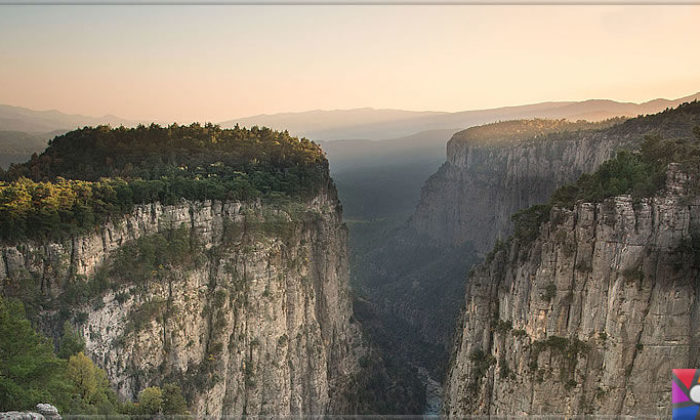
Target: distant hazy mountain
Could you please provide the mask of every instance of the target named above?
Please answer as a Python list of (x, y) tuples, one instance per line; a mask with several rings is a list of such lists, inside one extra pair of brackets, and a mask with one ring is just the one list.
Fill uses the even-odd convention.
[(139, 122), (121, 118), (113, 115), (107, 115), (100, 117), (92, 117), (83, 115), (71, 114), (66, 114), (55, 110), (43, 111), (37, 111), (25, 108), (6, 105), (0, 105), (0, 130), (13, 131), (19, 131), (33, 133), (45, 133), (58, 130), (67, 131), (85, 126), (91, 126), (103, 124), (133, 126)]
[[(225, 121), (220, 123), (221, 127), (229, 128), (237, 124), (248, 127), (253, 125), (264, 126), (280, 130), (287, 130), (294, 135), (307, 137), (316, 140), (332, 140), (354, 138), (369, 138), (376, 139), (400, 136), (414, 133), (422, 130), (404, 130), (396, 134), (389, 129), (383, 129), (383, 127), (399, 127), (404, 123), (412, 126), (411, 121), (422, 118), (429, 118), (447, 114), (439, 112), (419, 112), (366, 108), (345, 110), (317, 110), (291, 113), (265, 114)], [(367, 136), (367, 132), (374, 135)]]
[(620, 116), (634, 116), (655, 113), (678, 104), (700, 98), (700, 93), (673, 100), (657, 99), (639, 104), (620, 102), (609, 100), (590, 100), (578, 102), (553, 102), (451, 113), (439, 112), (414, 112), (394, 110), (379, 110), (368, 108), (350, 110), (314, 111), (253, 116), (231, 120), (220, 123), (223, 127), (231, 127), (237, 123), (243, 126), (259, 125), (277, 129), (287, 129), (293, 135), (304, 136), (314, 140), (365, 139), (377, 140), (385, 138), (406, 136), (414, 133), (426, 131), (468, 127), (501, 120), (528, 118), (565, 118), (574, 120), (583, 119), (594, 121)]
[(0, 130), (0, 167), (6, 168), (12, 163), (16, 163), (23, 162), (29, 159), (33, 153), (39, 153), (46, 148), (48, 140), (63, 132), (35, 133), (29, 133), (17, 131), (4, 130)]
[(114, 126), (133, 126), (140, 122), (129, 120), (112, 115), (107, 115), (99, 117), (63, 113), (55, 110), (43, 111), (38, 111), (25, 108), (7, 105), (0, 105), (0, 167), (6, 168), (12, 163), (25, 162), (34, 152), (39, 153), (44, 150), (49, 140), (56, 136), (80, 127), (107, 124)]

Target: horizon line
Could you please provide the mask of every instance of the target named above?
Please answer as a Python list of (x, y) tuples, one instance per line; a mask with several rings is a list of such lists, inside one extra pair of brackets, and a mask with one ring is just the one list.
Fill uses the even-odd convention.
[[(285, 111), (270, 113), (261, 113), (224, 119), (219, 121), (209, 120), (197, 121), (193, 119), (191, 123), (205, 123), (210, 122), (215, 124), (228, 123), (251, 118), (280, 116), (286, 114), (290, 115), (317, 112), (343, 112), (364, 110), (379, 111), (394, 111), (412, 113), (455, 114), (470, 112), (491, 111), (501, 109), (550, 104), (560, 104), (565, 105), (596, 101), (610, 101), (618, 104), (641, 105), (656, 101), (665, 101), (672, 102), (700, 95), (700, 91), (676, 98), (657, 97), (639, 102), (619, 100), (608, 98), (592, 98), (576, 100), (547, 100), (539, 102), (533, 102), (508, 105), (503, 105), (487, 108), (476, 108), (453, 111), (425, 110), (414, 110), (398, 108), (378, 108), (370, 106), (364, 106), (349, 108), (317, 109), (310, 109), (299, 111)], [(26, 110), (33, 112), (56, 112), (66, 116), (85, 117), (98, 119), (110, 117), (128, 121), (132, 123), (143, 123), (148, 122), (162, 124), (180, 123), (174, 120), (153, 118), (138, 118), (134, 119), (120, 116), (112, 112), (97, 116), (72, 112), (64, 112), (57, 108), (47, 109), (35, 109), (24, 106), (5, 103), (0, 103), (0, 107), (4, 106)]]

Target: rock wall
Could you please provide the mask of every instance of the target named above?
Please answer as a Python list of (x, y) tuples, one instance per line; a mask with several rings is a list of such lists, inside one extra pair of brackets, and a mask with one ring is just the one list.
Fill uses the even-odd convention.
[[(341, 413), (351, 411), (345, 398), (352, 376), (357, 374), (359, 357), (364, 353), (357, 324), (353, 320), (348, 281), (346, 231), (333, 187), (309, 202), (273, 206), (259, 203), (221, 202), (184, 202), (171, 206), (155, 204), (138, 206), (124, 218), (101, 226), (92, 234), (77, 236), (63, 243), (25, 243), (1, 248), (0, 284), (7, 295), (31, 283), (45, 302), (59, 299), (69, 281), (90, 281), (102, 267), (108, 266), (116, 251), (140, 238), (185, 225), (191, 237), (204, 245), (196, 266), (185, 270), (162, 266), (144, 283), (134, 284), (129, 282), (73, 309), (85, 315), (78, 325), (86, 340), (86, 353), (105, 370), (121, 396), (133, 399), (143, 387), (167, 381), (180, 383), (196, 415), (287, 415)], [(44, 326), (48, 333), (58, 334), (59, 326), (50, 321), (60, 317), (57, 311), (43, 311)]]
[(491, 249), (497, 238), (505, 239), (511, 232), (510, 216), (518, 210), (547, 201), (552, 192), (562, 185), (575, 181), (581, 174), (591, 172), (621, 149), (637, 146), (646, 134), (657, 134), (667, 137), (692, 135), (692, 130), (700, 121), (697, 104), (651, 116), (636, 118), (605, 129), (573, 131), (541, 135), (532, 138), (519, 140), (499, 139), (482, 140), (471, 134), (480, 128), (469, 129), (456, 133), (448, 143), (446, 163), (426, 181), (421, 194), (421, 199), (409, 224), (420, 234), (429, 236), (437, 242), (452, 246), (470, 241), (478, 251), (484, 253)]
[(581, 414), (666, 416), (670, 414), (670, 374), (672, 368), (696, 367), (700, 362), (700, 282), (698, 278), (700, 234), (700, 200), (695, 183), (676, 167), (672, 167), (664, 194), (636, 203), (628, 196), (609, 199), (602, 203), (580, 203), (572, 210), (553, 208), (550, 221), (541, 226), (539, 235), (530, 245), (511, 241), (505, 249), (498, 250), (484, 263), (474, 269), (469, 281), (464, 312), (460, 321), (445, 392), (445, 413), (452, 416), (481, 415), (576, 415)]

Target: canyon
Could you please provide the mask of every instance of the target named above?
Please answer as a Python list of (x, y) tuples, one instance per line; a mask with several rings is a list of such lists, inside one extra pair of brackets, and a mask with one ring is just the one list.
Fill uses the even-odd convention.
[[(626, 120), (614, 120), (596, 123), (532, 120), (509, 121), (468, 129), (454, 135), (447, 145), (447, 159), (440, 169), (426, 181), (416, 211), (405, 225), (394, 231), (364, 262), (364, 285), (373, 299), (386, 324), (385, 330), (400, 330), (402, 335), (412, 337), (414, 347), (404, 350), (405, 358), (416, 365), (426, 367), (434, 378), (445, 378), (451, 359), (455, 359), (454, 339), (463, 335), (459, 322), (471, 268), (484, 260), (497, 242), (506, 240), (513, 232), (511, 216), (520, 210), (539, 203), (545, 203), (557, 188), (574, 181), (583, 174), (590, 173), (621, 150), (636, 150), (647, 135), (675, 138), (692, 137), (693, 130), (700, 122), (697, 102), (660, 113)], [(402, 338), (389, 336), (388, 340), (394, 344)], [(490, 325), (480, 324), (480, 328), (489, 329)]]

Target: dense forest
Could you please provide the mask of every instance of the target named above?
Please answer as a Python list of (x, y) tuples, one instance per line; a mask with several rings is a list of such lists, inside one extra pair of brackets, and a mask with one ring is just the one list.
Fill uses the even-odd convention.
[(328, 180), (328, 163), (320, 147), (309, 140), (292, 137), (287, 133), (259, 127), (223, 129), (213, 124), (163, 127), (154, 124), (135, 128), (88, 127), (70, 132), (51, 140), (47, 149), (40, 155), (35, 155), (26, 163), (12, 166), (0, 176), (0, 239), (6, 241), (49, 238), (54, 239), (88, 229), (112, 216), (127, 213), (136, 204), (154, 202), (172, 204), (181, 199), (200, 200), (248, 200), (273, 197), (306, 198), (313, 196)]

